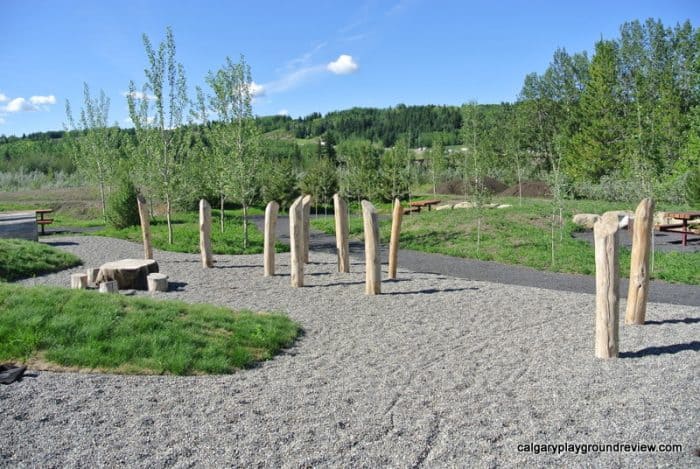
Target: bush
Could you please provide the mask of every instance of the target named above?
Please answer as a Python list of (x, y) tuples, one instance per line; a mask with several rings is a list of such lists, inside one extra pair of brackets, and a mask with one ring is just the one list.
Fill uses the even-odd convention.
[(137, 200), (137, 191), (131, 180), (123, 176), (118, 182), (116, 189), (109, 197), (107, 211), (107, 219), (109, 224), (116, 229), (122, 229), (131, 226), (140, 225)]
[(700, 168), (696, 168), (694, 171), (690, 171), (686, 173), (685, 184), (685, 197), (686, 203), (692, 206), (700, 206)]

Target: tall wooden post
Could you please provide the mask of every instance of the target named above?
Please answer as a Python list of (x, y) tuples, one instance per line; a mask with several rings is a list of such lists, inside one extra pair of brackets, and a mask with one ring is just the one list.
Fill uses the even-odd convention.
[(399, 244), (400, 232), (403, 210), (400, 201), (397, 197), (394, 202), (392, 217), (392, 223), (389, 254), (389, 259), (388, 278), (392, 279), (396, 279), (397, 264), (397, 260)]
[(366, 295), (375, 295), (381, 293), (381, 274), (379, 252), (379, 232), (377, 212), (374, 206), (367, 199), (361, 202), (362, 207), (365, 244), (366, 276)]
[(636, 210), (633, 228), (633, 239), (628, 294), (625, 320), (625, 324), (645, 324), (645, 318), (649, 284), (649, 263), (652, 232), (654, 203), (652, 199), (646, 198), (641, 201)]
[(307, 194), (303, 197), (302, 201), (303, 217), (303, 263), (309, 263), (309, 252), (310, 230), (310, 211), (312, 199), (312, 196)]
[(618, 251), (619, 240), (618, 229), (626, 224), (626, 219), (621, 223), (617, 214), (606, 212), (594, 225), (595, 260), (596, 264), (596, 311), (595, 334), (595, 357), (600, 358), (617, 358), (619, 350), (619, 274)]
[(211, 211), (211, 206), (205, 199), (201, 199), (199, 206), (200, 250), (203, 268), (209, 268), (213, 267), (213, 257), (211, 239), (212, 220)]
[(302, 287), (304, 283), (303, 272), (304, 265), (303, 258), (303, 216), (302, 197), (300, 196), (294, 202), (289, 209), (290, 233), (291, 261), (291, 283), (292, 287)]
[(272, 201), (267, 204), (265, 212), (264, 239), (264, 276), (275, 276), (275, 250), (276, 228), (279, 206), (278, 202)]
[(346, 202), (336, 193), (333, 197), (334, 205), (336, 242), (338, 262), (338, 271), (344, 273), (349, 273), (350, 269), (349, 254), (349, 228), (347, 206)]
[(140, 220), (144, 249), (144, 255), (145, 259), (153, 259), (153, 253), (151, 241), (150, 222), (148, 208), (145, 198), (140, 193), (137, 197), (137, 201)]

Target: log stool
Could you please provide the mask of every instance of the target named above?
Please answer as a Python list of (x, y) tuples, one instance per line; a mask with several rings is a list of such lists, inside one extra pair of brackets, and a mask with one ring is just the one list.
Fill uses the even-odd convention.
[(164, 274), (160, 273), (152, 273), (147, 276), (148, 288), (148, 292), (166, 292), (168, 289), (168, 276)]

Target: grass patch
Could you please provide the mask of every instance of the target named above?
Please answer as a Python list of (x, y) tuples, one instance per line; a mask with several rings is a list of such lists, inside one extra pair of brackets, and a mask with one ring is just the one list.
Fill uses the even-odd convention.
[(64, 367), (123, 373), (188, 375), (205, 373), (222, 374), (248, 367), (259, 361), (271, 358), (283, 348), (289, 347), (300, 333), (300, 327), (284, 315), (233, 311), (220, 307), (115, 295), (106, 295), (90, 291), (43, 287), (28, 288), (9, 284), (0, 284), (0, 361), (10, 361), (54, 364)]
[[(510, 208), (481, 210), (482, 219), (479, 247), (477, 251), (477, 223), (479, 211), (472, 209), (425, 211), (403, 217), (400, 243), (402, 248), (425, 252), (525, 266), (546, 271), (592, 275), (595, 271), (594, 250), (591, 244), (573, 238), (572, 234), (580, 228), (570, 221), (574, 213), (601, 213), (611, 210), (635, 210), (633, 205), (595, 201), (564, 201), (562, 216), (565, 222), (560, 236), (558, 226), (555, 235), (555, 252), (553, 264), (551, 253), (551, 225), (552, 201), (536, 199), (523, 199), (523, 205), (519, 207), (517, 198), (498, 198), (498, 202), (512, 204)], [(688, 284), (700, 284), (700, 253), (655, 252), (653, 278)], [(334, 234), (334, 219), (330, 218), (312, 220), (312, 226), (329, 234)], [(353, 215), (348, 226), (352, 237), (361, 238), (363, 234), (362, 218)], [(630, 250), (622, 247), (620, 257), (620, 271), (623, 276), (628, 275), (630, 262)], [(381, 242), (387, 243), (390, 235), (390, 219), (384, 219), (379, 222)], [(677, 207), (665, 207), (657, 210), (681, 209)]]
[(79, 258), (71, 254), (38, 242), (16, 239), (0, 239), (0, 281), (10, 281), (58, 271), (81, 264), (82, 262)]

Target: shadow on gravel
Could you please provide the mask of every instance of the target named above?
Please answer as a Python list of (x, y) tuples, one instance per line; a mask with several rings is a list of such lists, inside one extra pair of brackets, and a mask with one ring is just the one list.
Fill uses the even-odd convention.
[(314, 287), (324, 287), (337, 286), (354, 285), (358, 285), (365, 284), (365, 281), (358, 281), (354, 282), (340, 282), (330, 283), (322, 285), (317, 285)]
[(184, 291), (184, 288), (189, 284), (185, 282), (169, 282), (168, 285), (168, 291), (172, 291), (179, 292)]
[(682, 319), (672, 319), (660, 321), (646, 321), (644, 325), (652, 325), (675, 324), (689, 324), (700, 323), (700, 318), (686, 318)]
[(620, 358), (639, 358), (647, 356), (656, 356), (666, 354), (673, 354), (685, 351), (700, 351), (700, 341), (694, 341), (688, 343), (657, 347), (650, 347), (634, 352), (621, 352), (619, 355)]
[(57, 241), (53, 242), (46, 242), (45, 244), (56, 247), (61, 246), (68, 246), (79, 245), (79, 243), (75, 242), (64, 242)]
[(214, 268), (217, 269), (227, 269), (248, 268), (258, 268), (262, 269), (265, 267), (262, 265), (240, 265), (220, 266), (216, 266), (215, 264)]
[(479, 287), (468, 287), (466, 288), (457, 288), (437, 289), (433, 288), (414, 291), (396, 292), (392, 292), (386, 294), (390, 295), (397, 295), (420, 294), (431, 294), (438, 293), (453, 292), (471, 290), (479, 290)]

